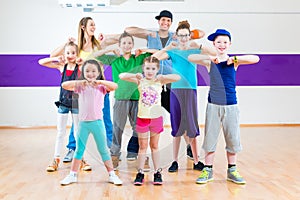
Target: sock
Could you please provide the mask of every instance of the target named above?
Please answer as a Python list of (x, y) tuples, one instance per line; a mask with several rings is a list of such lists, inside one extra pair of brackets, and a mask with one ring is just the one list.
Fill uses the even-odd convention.
[(77, 172), (75, 171), (70, 171), (70, 175), (75, 176), (73, 177), (77, 176)]
[(109, 172), (109, 176), (115, 176), (115, 174), (114, 170), (113, 170)]
[(141, 169), (138, 169), (138, 173), (140, 173), (144, 174), (144, 173), (143, 169), (139, 168)]
[(232, 167), (236, 166), (236, 164), (228, 164), (228, 169)]

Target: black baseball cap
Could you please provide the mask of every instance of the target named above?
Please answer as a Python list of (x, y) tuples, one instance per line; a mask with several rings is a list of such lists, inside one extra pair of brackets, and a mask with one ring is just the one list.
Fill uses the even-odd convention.
[(161, 11), (159, 15), (155, 17), (155, 19), (160, 20), (161, 17), (167, 17), (171, 19), (172, 22), (173, 20), (173, 16), (171, 12), (167, 10), (162, 10), (164, 11)]

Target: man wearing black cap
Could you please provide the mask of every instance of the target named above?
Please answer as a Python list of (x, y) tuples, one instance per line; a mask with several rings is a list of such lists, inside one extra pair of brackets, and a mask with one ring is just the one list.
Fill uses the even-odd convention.
[[(177, 40), (173, 37), (174, 33), (169, 31), (173, 21), (173, 16), (171, 12), (167, 10), (162, 10), (159, 15), (154, 18), (158, 20), (159, 30), (157, 31), (153, 31), (137, 27), (129, 27), (125, 28), (125, 32), (129, 33), (129, 34), (139, 38), (146, 39), (147, 41), (147, 48), (152, 49), (156, 49), (160, 50), (171, 43), (172, 41)], [(161, 94), (161, 105), (170, 113), (170, 84), (168, 84), (163, 86), (163, 90)], [(160, 60), (160, 71), (157, 73), (164, 74), (168, 74), (172, 73), (172, 63), (170, 59), (166, 60)], [(190, 145), (187, 145), (187, 156), (193, 160), (193, 157)], [(198, 32), (196, 38), (194, 37), (195, 40), (204, 36), (204, 31), (197, 30)]]

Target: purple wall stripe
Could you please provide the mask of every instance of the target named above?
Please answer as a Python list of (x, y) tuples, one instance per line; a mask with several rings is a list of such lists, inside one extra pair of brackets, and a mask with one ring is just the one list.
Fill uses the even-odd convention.
[[(296, 86), (300, 85), (300, 54), (260, 54), (260, 62), (253, 65), (246, 65), (239, 67), (237, 74), (237, 85), (244, 86)], [(58, 70), (51, 69), (38, 65), (38, 59), (46, 57), (50, 55), (17, 55), (0, 55), (0, 87), (29, 87), (52, 86), (59, 86), (61, 77)], [(202, 86), (205, 85), (209, 85), (209, 79), (206, 68), (198, 65), (198, 85)], [(107, 66), (105, 68), (105, 75), (109, 81), (111, 79), (111, 67)]]

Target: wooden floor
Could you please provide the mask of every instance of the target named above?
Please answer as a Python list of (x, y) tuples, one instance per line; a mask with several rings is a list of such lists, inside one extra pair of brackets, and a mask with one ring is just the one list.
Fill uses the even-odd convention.
[[(214, 167), (214, 181), (204, 185), (194, 183), (200, 172), (192, 170), (192, 161), (186, 158), (184, 142), (182, 140), (178, 173), (171, 174), (166, 171), (172, 160), (172, 139), (168, 130), (162, 135), (160, 143), (164, 185), (160, 186), (154, 186), (150, 183), (153, 179), (153, 172), (146, 173), (146, 183), (140, 187), (132, 185), (136, 172), (135, 161), (126, 161), (124, 151), (122, 158), (119, 175), (124, 182), (123, 186), (115, 186), (107, 182), (108, 176), (97, 152), (92, 137), (89, 138), (85, 158), (93, 167), (93, 172), (79, 172), (78, 183), (67, 186), (60, 186), (59, 181), (69, 173), (70, 164), (61, 164), (59, 170), (53, 173), (47, 173), (45, 169), (52, 157), (56, 132), (55, 128), (43, 129), (0, 129), (0, 199), (11, 200), (29, 200), (68, 199), (72, 200), (83, 199), (128, 199), (132, 200), (137, 199), (147, 200), (162, 199), (244, 199), (281, 199), (300, 199), (300, 126), (289, 127), (281, 126), (277, 127), (241, 127), (243, 150), (239, 155), (238, 169), (248, 183), (242, 186), (226, 181), (226, 164), (223, 137), (219, 141)], [(124, 144), (129, 140), (129, 129), (124, 136)], [(203, 139), (201, 135), (199, 139), (199, 147)], [(203, 159), (203, 152), (201, 151), (201, 159)]]

